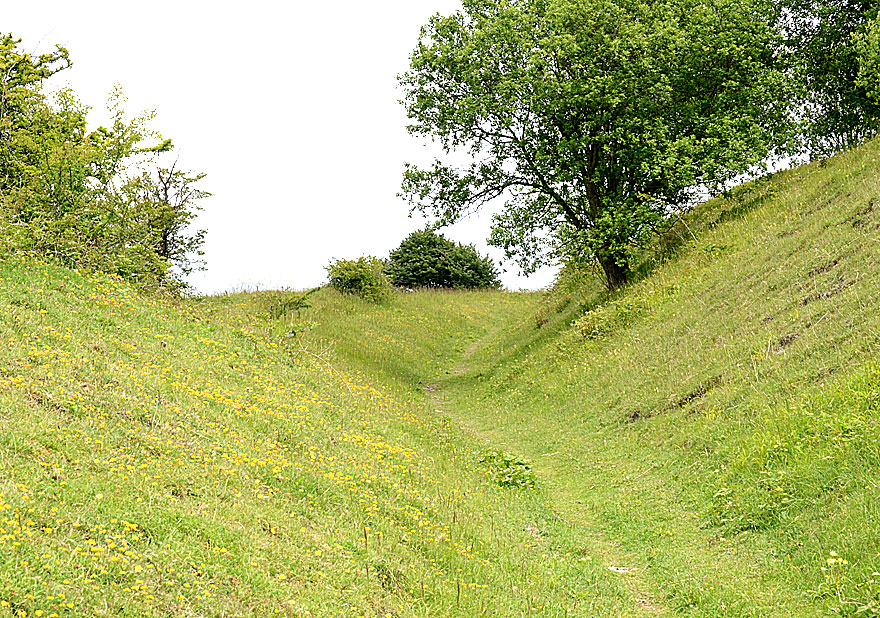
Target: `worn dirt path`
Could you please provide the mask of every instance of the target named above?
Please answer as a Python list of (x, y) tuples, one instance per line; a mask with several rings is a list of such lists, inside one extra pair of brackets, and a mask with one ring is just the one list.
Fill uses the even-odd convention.
[[(633, 557), (626, 554), (616, 544), (605, 537), (594, 519), (590, 517), (583, 505), (571, 496), (565, 495), (557, 485), (547, 483), (546, 488), (555, 515), (561, 520), (578, 529), (583, 539), (590, 547), (595, 555), (602, 559), (607, 569), (621, 578), (622, 584), (629, 594), (635, 616), (668, 616), (672, 613), (657, 602), (661, 595), (640, 569), (630, 566), (634, 562)], [(424, 385), (423, 390), (434, 408), (455, 422), (459, 427), (483, 441), (492, 441), (493, 436), (483, 431), (457, 409), (448, 396), (449, 386), (441, 380)], [(469, 361), (482, 344), (496, 333), (490, 333), (466, 347), (461, 357), (448, 371), (451, 378), (467, 375), (471, 370)], [(539, 477), (551, 475), (541, 474), (552, 471), (539, 463), (533, 466)]]

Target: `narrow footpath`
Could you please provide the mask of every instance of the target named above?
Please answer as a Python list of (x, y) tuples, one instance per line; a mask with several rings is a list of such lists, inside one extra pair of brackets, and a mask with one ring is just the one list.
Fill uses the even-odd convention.
[[(555, 473), (551, 465), (538, 461), (531, 464), (542, 483), (554, 515), (573, 529), (594, 556), (599, 557), (608, 571), (618, 577), (623, 588), (626, 592), (633, 616), (668, 616), (673, 614), (658, 603), (660, 595), (641, 569), (633, 566), (634, 558), (622, 551), (617, 545), (602, 534), (601, 528), (575, 496), (567, 495), (563, 488), (552, 481)], [(452, 402), (450, 395), (457, 379), (472, 372), (470, 360), (483, 343), (497, 333), (491, 332), (482, 338), (471, 343), (465, 350), (460, 358), (448, 371), (448, 379), (428, 383), (422, 389), (436, 411), (448, 417), (463, 430), (490, 446), (496, 446), (498, 437), (479, 428), (468, 415), (460, 413)], [(504, 447), (516, 449), (516, 445), (507, 442)]]

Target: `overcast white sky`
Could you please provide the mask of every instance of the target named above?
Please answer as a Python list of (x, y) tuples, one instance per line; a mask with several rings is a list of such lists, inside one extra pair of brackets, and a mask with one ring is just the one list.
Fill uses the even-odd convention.
[[(68, 84), (93, 110), (92, 122), (101, 122), (107, 95), (118, 82), (128, 96), (130, 114), (153, 108), (159, 113), (153, 127), (174, 141), (182, 168), (208, 173), (201, 187), (212, 192), (197, 223), (208, 232), (205, 248), (208, 270), (191, 278), (198, 291), (208, 293), (245, 287), (312, 287), (326, 281), (325, 265), (333, 258), (355, 258), (369, 253), (383, 257), (423, 221), (408, 218), (408, 206), (398, 197), (403, 161), (428, 161), (430, 154), (418, 139), (409, 136), (395, 76), (407, 68), (409, 53), (416, 43), (420, 26), (434, 13), (450, 13), (459, 6), (458, 0), (396, 0), (280, 3), (261, 0), (239, 3), (154, 0), (147, 2), (48, 0), (0, 3), (0, 30), (22, 38), (25, 50), (47, 51), (57, 43), (68, 47), (75, 67), (54, 77), (55, 86)], [(490, 218), (483, 215), (444, 231), (448, 238), (472, 244), (498, 258), (499, 253), (486, 247)], [(507, 288), (538, 288), (550, 284), (553, 272), (546, 270), (525, 280), (511, 263), (501, 278)]]

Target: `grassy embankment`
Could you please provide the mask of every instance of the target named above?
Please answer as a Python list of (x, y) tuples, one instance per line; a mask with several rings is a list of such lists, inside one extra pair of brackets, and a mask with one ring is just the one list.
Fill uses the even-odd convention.
[[(243, 295), (177, 302), (140, 297), (119, 281), (8, 259), (0, 267), (0, 615), (119, 615), (512, 616), (817, 616), (840, 612), (872, 615), (880, 592), (880, 507), (878, 503), (880, 368), (877, 364), (880, 218), (877, 144), (835, 159), (789, 172), (698, 208), (687, 221), (694, 238), (669, 262), (616, 298), (604, 298), (594, 285), (533, 294), (419, 292), (399, 295), (379, 308), (323, 289), (311, 298), (312, 308), (277, 319), (269, 315), (278, 295)], [(530, 457), (543, 488), (523, 491), (496, 488), (477, 460), (487, 446)], [(284, 334), (309, 320), (318, 326), (292, 339)]]
[[(485, 336), (497, 316), (532, 313), (537, 297), (496, 294), (443, 295), (412, 294), (380, 309), (325, 291), (316, 302), (326, 337), (343, 332), (363, 346), (317, 358), (278, 336), (279, 324), (263, 312), (264, 297), (236, 297), (176, 302), (140, 297), (120, 281), (12, 259), (0, 264), (0, 368), (0, 615), (31, 616), (257, 615), (380, 616), (563, 615), (570, 609), (625, 616), (634, 603), (627, 589), (600, 565), (575, 534), (563, 534), (550, 545), (537, 537), (531, 522), (554, 517), (542, 493), (513, 492), (494, 486), (477, 463), (480, 445), (428, 405), (421, 390), (406, 386), (419, 372), (442, 373), (442, 360), (457, 355), (460, 341)], [(369, 323), (417, 335), (438, 348), (404, 359), (399, 352), (410, 344), (366, 327)], [(534, 560), (537, 546), (550, 562)]]
[[(545, 493), (554, 511), (602, 553), (602, 542), (612, 544), (604, 562), (623, 561), (628, 589), (649, 599), (642, 608), (694, 616), (807, 616), (880, 613), (880, 368), (876, 357), (880, 346), (880, 144), (874, 143), (853, 152), (778, 175), (703, 205), (690, 214), (680, 230), (689, 240), (676, 257), (617, 297), (607, 298), (582, 282), (547, 295), (536, 314), (499, 315), (494, 328), (472, 345), (457, 337), (458, 358), (440, 376), (423, 358), (422, 348), (437, 348), (417, 328), (405, 329), (378, 311), (371, 314), (374, 337), (395, 336), (411, 343), (394, 350), (395, 363), (427, 368), (412, 384), (436, 382), (437, 390), (429, 394), (457, 424), (487, 442), (529, 457), (545, 483)], [(330, 336), (346, 351), (361, 346), (357, 328)], [(550, 539), (560, 532), (552, 527), (537, 533)]]

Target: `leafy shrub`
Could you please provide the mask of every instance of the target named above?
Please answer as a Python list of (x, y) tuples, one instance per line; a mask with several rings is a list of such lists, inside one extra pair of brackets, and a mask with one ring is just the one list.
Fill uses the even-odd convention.
[(402, 287), (479, 288), (498, 288), (500, 284), (496, 267), (489, 258), (480, 256), (473, 246), (456, 243), (427, 229), (411, 233), (390, 255), (390, 263), (387, 270), (393, 284)]
[(537, 478), (530, 466), (524, 459), (510, 453), (500, 450), (486, 451), (480, 458), (479, 462), (487, 467), (494, 482), (501, 487), (517, 488), (521, 489), (538, 488)]
[(880, 62), (880, 17), (876, 17), (867, 23), (865, 27), (855, 38), (856, 48), (859, 54), (859, 68), (858, 85), (865, 90), (869, 98), (874, 102), (880, 101)]
[(199, 202), (210, 194), (195, 186), (204, 176), (161, 165), (161, 156), (171, 150), (171, 143), (150, 129), (151, 112), (129, 120), (123, 110), (124, 97), (118, 88), (110, 97), (111, 125), (90, 132), (86, 118), (88, 109), (68, 90), (61, 90), (49, 99), (42, 94), (43, 81), (70, 66), (67, 51), (60, 47), (54, 52), (38, 56), (19, 50), (20, 40), (0, 35), (0, 67), (5, 67), (3, 102), (0, 115), (0, 252), (31, 253), (68, 266), (112, 273), (139, 285), (177, 290), (185, 286), (183, 276), (202, 265), (200, 257), (205, 232), (190, 230)]
[(325, 268), (329, 272), (330, 286), (344, 293), (355, 294), (371, 301), (377, 302), (387, 298), (390, 292), (390, 284), (384, 272), (385, 268), (385, 262), (373, 256), (368, 256), (353, 260), (345, 260), (341, 259), (333, 261)]
[(262, 316), (274, 323), (273, 328), (279, 328), (284, 337), (295, 339), (299, 336), (319, 326), (315, 321), (300, 319), (300, 311), (311, 307), (309, 297), (316, 292), (317, 288), (302, 292), (295, 292), (288, 290), (270, 291), (261, 293), (259, 297), (262, 307)]

